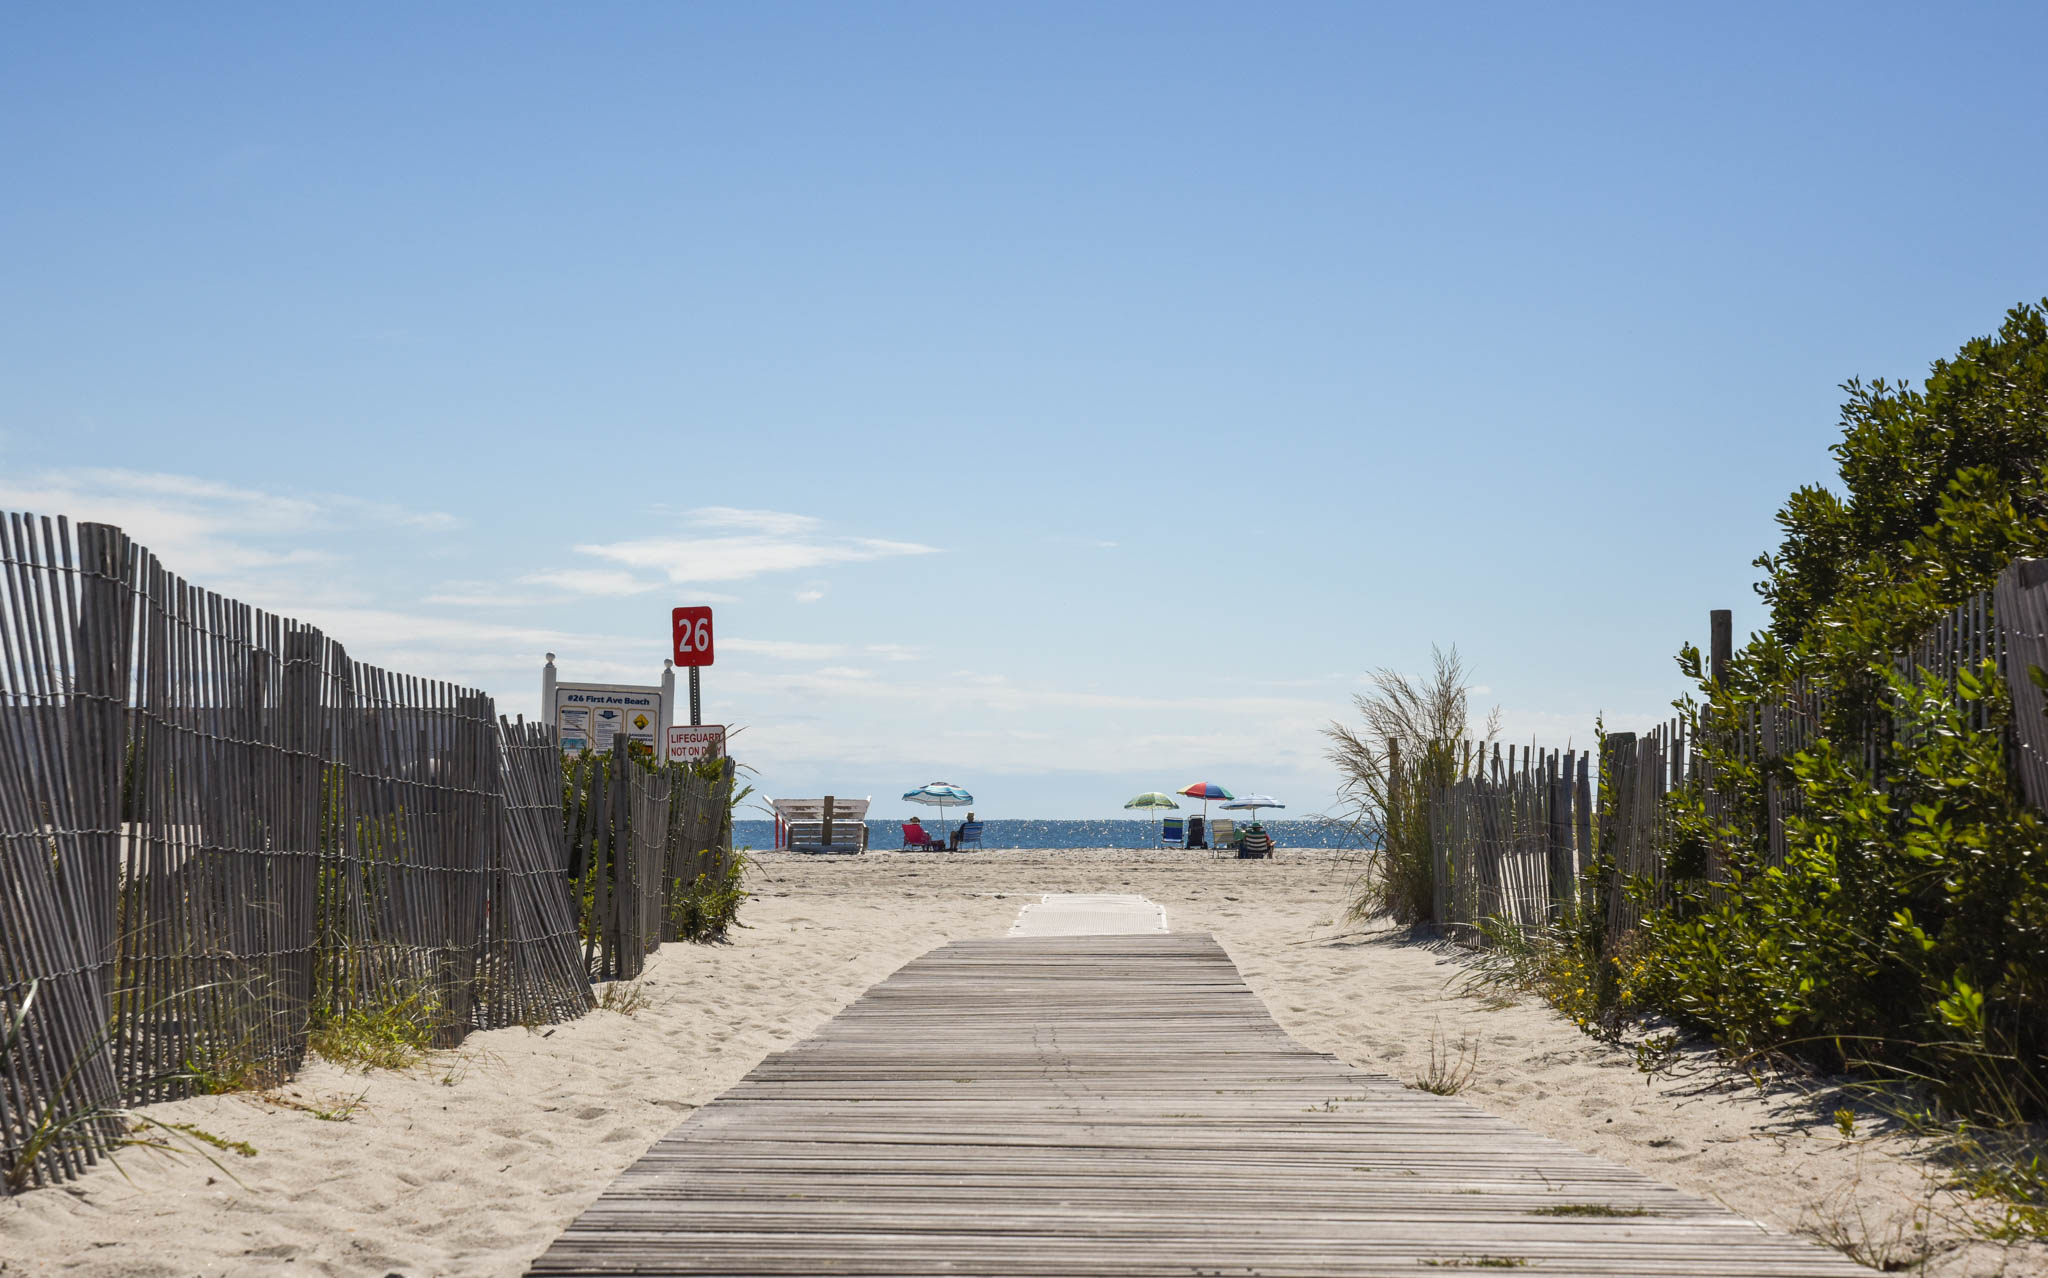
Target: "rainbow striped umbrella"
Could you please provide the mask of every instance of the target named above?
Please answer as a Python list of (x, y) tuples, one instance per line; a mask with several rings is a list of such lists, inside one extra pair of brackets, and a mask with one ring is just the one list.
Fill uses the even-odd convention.
[(1186, 797), (1201, 799), (1204, 804), (1204, 818), (1206, 824), (1207, 814), (1207, 806), (1210, 801), (1219, 799), (1228, 800), (1236, 798), (1233, 793), (1221, 785), (1207, 782), (1196, 782), (1180, 789), (1177, 793)]

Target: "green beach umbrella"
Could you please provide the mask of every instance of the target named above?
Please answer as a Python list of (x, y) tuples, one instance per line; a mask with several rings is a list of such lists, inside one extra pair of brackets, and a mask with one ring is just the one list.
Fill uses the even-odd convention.
[(1123, 805), (1125, 809), (1154, 810), (1178, 810), (1180, 805), (1170, 796), (1162, 792), (1154, 792), (1139, 794)]

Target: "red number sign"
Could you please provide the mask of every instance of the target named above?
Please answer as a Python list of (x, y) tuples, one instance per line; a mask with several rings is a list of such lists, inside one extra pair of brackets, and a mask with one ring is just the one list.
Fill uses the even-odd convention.
[(709, 606), (677, 607), (673, 612), (674, 662), (677, 667), (699, 667), (713, 665), (714, 649), (712, 610)]

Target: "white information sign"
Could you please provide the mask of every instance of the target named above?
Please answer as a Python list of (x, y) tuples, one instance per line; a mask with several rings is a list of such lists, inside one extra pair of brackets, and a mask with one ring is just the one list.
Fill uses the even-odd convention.
[(661, 748), (662, 704), (661, 687), (652, 686), (582, 684), (562, 682), (555, 685), (555, 718), (564, 752), (574, 753), (584, 749), (609, 750), (616, 734), (623, 733), (651, 754)]
[(673, 725), (668, 728), (666, 758), (669, 762), (694, 763), (724, 755), (725, 725)]

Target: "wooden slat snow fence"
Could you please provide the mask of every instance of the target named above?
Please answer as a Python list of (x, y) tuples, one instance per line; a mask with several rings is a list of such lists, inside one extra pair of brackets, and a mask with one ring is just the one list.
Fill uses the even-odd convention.
[(187, 583), (115, 526), (0, 512), (0, 1194), (78, 1176), (122, 1132), (114, 1110), (200, 1091), (276, 1083), (301, 1065), (316, 1018), (394, 1007), (450, 1046), (473, 1029), (567, 1020), (592, 1006), (585, 935), (600, 937), (602, 976), (636, 973), (647, 950), (675, 934), (670, 903), (703, 874), (724, 874), (733, 766), (656, 775), (635, 766), (604, 835), (597, 896), (631, 914), (579, 920), (571, 895), (561, 753), (552, 728), (504, 721), (485, 693), (367, 665), (317, 629)]
[[(1521, 1128), (1456, 1099), (1428, 1095), (1299, 1046), (1278, 1027), (1210, 936), (1168, 935), (958, 941), (908, 964), (803, 1042), (769, 1058), (632, 1165), (533, 1266), (532, 1275), (690, 1274), (753, 1275), (1375, 1275), (1508, 1266), (1543, 1274), (1852, 1275), (1863, 1272), (1839, 1256)], [(1634, 1213), (1610, 1217), (1559, 1213), (1559, 1209)]]

